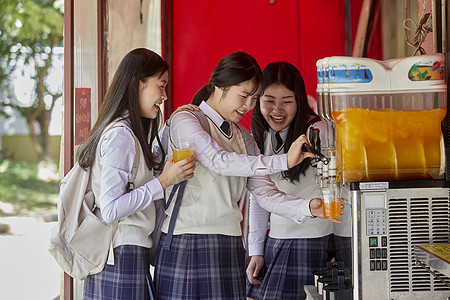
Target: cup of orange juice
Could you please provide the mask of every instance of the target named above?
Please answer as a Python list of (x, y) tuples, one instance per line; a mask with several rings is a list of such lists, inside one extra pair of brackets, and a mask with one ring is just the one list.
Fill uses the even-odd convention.
[(175, 163), (184, 159), (194, 154), (193, 146), (192, 146), (191, 142), (185, 141), (178, 141), (172, 143), (171, 146), (173, 154), (173, 159)]
[(322, 204), (323, 218), (339, 218), (341, 215), (341, 200), (340, 189), (339, 185), (332, 185), (334, 186), (329, 186), (321, 188), (321, 195), (323, 200)]

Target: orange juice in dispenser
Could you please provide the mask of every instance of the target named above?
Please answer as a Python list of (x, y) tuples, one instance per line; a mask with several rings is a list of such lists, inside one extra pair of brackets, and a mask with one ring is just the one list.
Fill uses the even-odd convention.
[(379, 61), (365, 58), (347, 57), (331, 57), (327, 59), (329, 80), (328, 89), (329, 97), (323, 97), (325, 113), (329, 108), (328, 118), (336, 125), (336, 139), (335, 143), (338, 157), (338, 168), (344, 182), (420, 180), (441, 178), (444, 172), (445, 159), (441, 123), (446, 114), (446, 86), (442, 75), (444, 58), (443, 54), (432, 54), (385, 61)]

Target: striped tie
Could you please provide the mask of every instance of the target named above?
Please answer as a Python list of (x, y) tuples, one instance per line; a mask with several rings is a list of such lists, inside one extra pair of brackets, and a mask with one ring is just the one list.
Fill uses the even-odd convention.
[(275, 133), (276, 143), (276, 151), (279, 151), (283, 144), (283, 139), (281, 137), (280, 133), (278, 132)]

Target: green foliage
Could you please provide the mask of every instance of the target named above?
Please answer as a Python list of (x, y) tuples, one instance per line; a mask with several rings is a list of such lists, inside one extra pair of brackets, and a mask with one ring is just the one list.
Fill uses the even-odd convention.
[[(40, 159), (48, 158), (48, 124), (50, 124), (51, 111), (62, 94), (62, 78), (59, 91), (50, 91), (46, 80), (51, 68), (56, 47), (62, 46), (64, 21), (63, 8), (64, 1), (60, 0), (0, 0), (0, 115), (6, 115), (5, 108), (10, 107), (16, 110), (25, 118), (29, 128), (30, 135), (33, 141), (33, 145)], [(24, 64), (35, 69), (31, 76), (34, 81), (34, 91), (29, 100), (28, 104), (20, 103), (16, 98), (12, 88), (13, 76), (14, 71), (20, 66), (18, 70), (22, 70)], [(40, 129), (38, 133), (33, 130), (36, 124)]]
[(63, 7), (61, 1), (49, 0), (32, 1), (26, 0), (1, 0), (0, 6), (0, 81), (10, 81), (9, 75), (15, 69), (17, 61), (22, 59), (27, 63), (36, 63), (36, 67), (42, 67), (43, 63), (47, 59), (52, 48), (56, 46), (62, 46), (62, 38), (64, 22)]
[(0, 161), (0, 202), (8, 203), (13, 205), (16, 212), (24, 210), (32, 210), (36, 208), (55, 208), (56, 206), (55, 202), (59, 192), (58, 182), (46, 182), (37, 178), (37, 172), (38, 168), (36, 163), (28, 163), (9, 160)]

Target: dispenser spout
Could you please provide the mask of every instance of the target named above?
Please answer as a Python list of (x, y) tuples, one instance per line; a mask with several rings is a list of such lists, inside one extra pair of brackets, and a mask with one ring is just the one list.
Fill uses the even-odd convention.
[(331, 159), (327, 157), (317, 150), (306, 143), (305, 142), (302, 146), (302, 151), (306, 152), (310, 152), (316, 155), (316, 158), (320, 160), (323, 164), (328, 165)]

